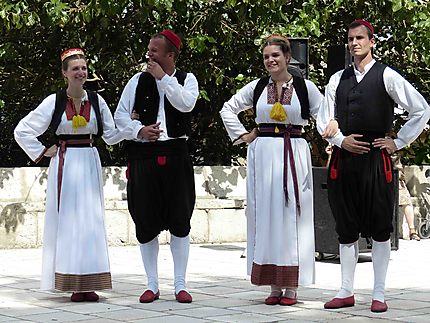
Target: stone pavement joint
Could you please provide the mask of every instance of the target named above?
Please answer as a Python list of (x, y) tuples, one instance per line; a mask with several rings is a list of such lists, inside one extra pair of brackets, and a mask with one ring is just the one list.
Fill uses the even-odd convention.
[(370, 307), (373, 284), (373, 272), (370, 254), (360, 254), (360, 260), (356, 269), (355, 286), (356, 306), (337, 310), (325, 310), (322, 305), (334, 296), (340, 284), (340, 267), (338, 257), (316, 262), (316, 284), (306, 287), (300, 287), (298, 291), (299, 303), (294, 306), (266, 306), (263, 301), (269, 292), (269, 288), (252, 286), (246, 273), (246, 260), (243, 256), (245, 243), (191, 245), (187, 277), (188, 289), (194, 298), (192, 304), (181, 304), (175, 301), (173, 282), (173, 262), (168, 245), (161, 245), (159, 257), (160, 289), (160, 299), (150, 304), (139, 304), (139, 297), (146, 287), (146, 280), (138, 246), (109, 248), (114, 289), (99, 292), (100, 299), (99, 303), (71, 303), (69, 293), (39, 291), (42, 249), (16, 249), (0, 250), (0, 322), (167, 322), (181, 323), (218, 322), (369, 322), (430, 322), (430, 280), (427, 272), (430, 267), (430, 240), (415, 241), (399, 240), (399, 249), (391, 253), (386, 285), (386, 298), (389, 308), (386, 313), (371, 313)]

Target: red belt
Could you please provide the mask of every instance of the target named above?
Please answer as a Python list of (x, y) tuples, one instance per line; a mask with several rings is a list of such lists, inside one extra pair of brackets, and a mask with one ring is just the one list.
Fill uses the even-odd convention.
[(58, 178), (57, 187), (58, 200), (57, 203), (58, 209), (59, 211), (60, 204), (60, 200), (62, 184), (62, 179), (64, 163), (64, 157), (66, 150), (66, 146), (73, 147), (91, 147), (94, 141), (92, 138), (88, 138), (84, 139), (68, 139), (64, 140), (60, 139), (59, 142), (59, 158), (58, 171), (57, 180)]

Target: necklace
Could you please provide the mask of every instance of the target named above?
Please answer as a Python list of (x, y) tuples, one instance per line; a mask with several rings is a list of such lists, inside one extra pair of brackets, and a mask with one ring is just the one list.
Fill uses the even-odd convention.
[(69, 94), (67, 90), (66, 91), (67, 97), (72, 99), (75, 100), (79, 100), (83, 101), (82, 100), (85, 96), (85, 92), (82, 88), (81, 96), (79, 97), (75, 97)]

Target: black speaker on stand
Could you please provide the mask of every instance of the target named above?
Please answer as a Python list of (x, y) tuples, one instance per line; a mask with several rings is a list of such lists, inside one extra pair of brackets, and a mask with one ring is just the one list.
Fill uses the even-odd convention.
[(293, 37), (288, 39), (290, 43), (292, 55), (288, 70), (292, 75), (300, 76), (304, 78), (309, 78), (309, 38), (295, 38)]
[(326, 72), (327, 84), (330, 77), (336, 72), (346, 68), (351, 65), (353, 61), (353, 57), (351, 56), (349, 51), (347, 45), (332, 45), (328, 47), (327, 67)]

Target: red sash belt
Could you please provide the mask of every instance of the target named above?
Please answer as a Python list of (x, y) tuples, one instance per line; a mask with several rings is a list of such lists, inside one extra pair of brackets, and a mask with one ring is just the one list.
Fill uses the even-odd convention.
[(283, 186), (286, 204), (288, 204), (288, 191), (287, 187), (288, 177), (288, 165), (287, 160), (289, 160), (292, 174), (296, 207), (298, 213), (300, 216), (300, 207), (299, 192), (297, 176), (294, 158), (291, 143), (291, 138), (300, 138), (302, 134), (302, 126), (295, 125), (271, 124), (259, 124), (259, 136), (264, 137), (284, 137), (284, 151), (283, 180)]
[[(66, 147), (91, 147), (94, 141), (91, 137), (91, 135), (79, 136), (81, 135), (60, 136), (59, 143), (59, 159), (58, 170), (57, 181), (58, 179), (57, 186), (58, 203), (57, 205), (59, 211), (60, 204), (60, 200), (62, 184), (62, 180), (64, 163), (64, 156), (66, 151)], [(69, 139), (75, 137), (77, 139)], [(86, 137), (88, 138), (81, 138)]]

